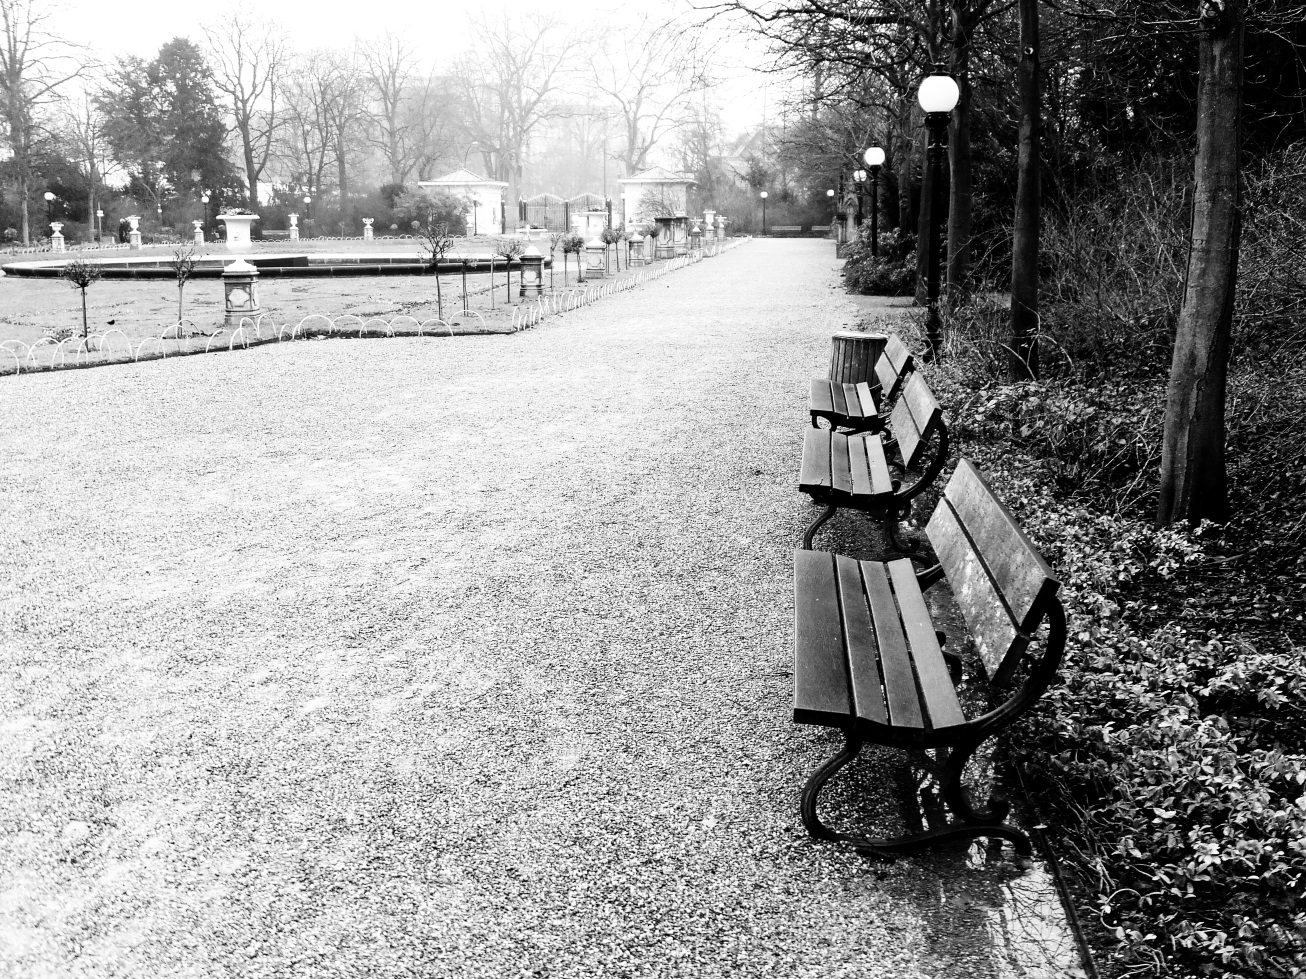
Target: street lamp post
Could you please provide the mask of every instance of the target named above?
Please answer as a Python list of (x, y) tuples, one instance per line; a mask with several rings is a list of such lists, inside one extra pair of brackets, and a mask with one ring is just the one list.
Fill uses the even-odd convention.
[(43, 195), (47, 205), (47, 224), (48, 226), (52, 225), (52, 204), (55, 198), (55, 193), (48, 191)]
[(836, 194), (834, 189), (828, 189), (826, 192), (827, 200), (831, 208), (831, 226), (835, 233), (836, 240), (839, 240), (839, 232), (835, 198)]
[(859, 169), (854, 171), (853, 177), (857, 188), (857, 202), (856, 223), (859, 228), (863, 224), (864, 218), (863, 206), (864, 192), (864, 187), (867, 175), (865, 170)]
[(305, 218), (306, 224), (311, 218), (311, 204), (312, 200), (310, 196), (306, 194), (303, 198), (303, 202), (305, 206)]
[(761, 191), (760, 196), (762, 203), (762, 233), (764, 236), (767, 232), (767, 207), (768, 191)]
[(97, 224), (97, 243), (101, 245), (103, 244), (102, 221), (104, 214), (102, 207), (96, 210)]
[(927, 269), (927, 301), (926, 330), (932, 353), (936, 355), (941, 329), (938, 307), (940, 291), (942, 192), (942, 161), (946, 143), (946, 134), (950, 113), (959, 100), (959, 88), (955, 79), (940, 66), (936, 66), (935, 73), (924, 78), (918, 91), (918, 102), (926, 114), (926, 123), (930, 137), (928, 156), (932, 180), (930, 235)]
[(201, 197), (201, 202), (203, 206), (203, 218), (207, 237), (207, 229), (209, 225), (209, 216), (208, 205), (210, 201), (210, 195), (206, 192)]
[(882, 148), (874, 146), (865, 150), (864, 159), (870, 169), (871, 179), (872, 225), (872, 257), (878, 257), (878, 179), (880, 168), (885, 159), (885, 154)]

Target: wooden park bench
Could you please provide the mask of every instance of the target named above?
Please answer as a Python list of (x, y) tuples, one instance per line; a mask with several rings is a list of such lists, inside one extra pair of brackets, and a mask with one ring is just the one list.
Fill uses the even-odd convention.
[[(1010, 806), (993, 796), (986, 810), (972, 805), (961, 783), (963, 768), (979, 746), (1026, 712), (1054, 680), (1064, 647), (1067, 621), (1057, 593), (1060, 584), (1006, 507), (998, 500), (971, 461), (961, 460), (926, 528), (939, 564), (917, 572), (909, 560), (861, 561), (814, 550), (797, 550), (795, 573), (796, 629), (794, 721), (840, 729), (846, 746), (812, 776), (802, 792), (801, 817), (810, 834), (819, 839), (850, 842), (864, 852), (891, 857), (948, 841), (986, 837), (1010, 840), (1021, 855), (1031, 854), (1029, 837), (1004, 822)], [(905, 750), (936, 776), (943, 800), (957, 821), (890, 839), (870, 839), (833, 830), (821, 822), (817, 809), (818, 794), (830, 778), (851, 762), (867, 742)], [(956, 694), (961, 657), (944, 653), (923, 593), (945, 577), (988, 680), (989, 709), (969, 715)], [(1043, 622), (1048, 626), (1041, 654), (1031, 655), (1031, 643)]]
[(852, 431), (880, 431), (884, 424), (883, 414), (902, 390), (907, 375), (914, 367), (913, 356), (897, 336), (892, 334), (874, 366), (875, 382), (845, 383), (827, 378), (812, 378), (809, 401), (809, 413), (814, 429), (823, 417), (832, 428), (846, 428)]
[[(803, 547), (810, 548), (816, 531), (841, 508), (863, 511), (882, 523), (893, 547), (907, 553), (916, 547), (902, 543), (898, 535), (898, 520), (909, 511), (912, 500), (934, 482), (944, 466), (948, 450), (948, 432), (940, 407), (920, 373), (911, 375), (892, 411), (884, 431), (871, 434), (848, 434), (829, 429), (806, 428), (800, 474), (800, 489), (825, 507), (805, 532)], [(890, 465), (906, 476), (908, 472), (919, 472), (919, 477), (905, 486), (891, 474)]]

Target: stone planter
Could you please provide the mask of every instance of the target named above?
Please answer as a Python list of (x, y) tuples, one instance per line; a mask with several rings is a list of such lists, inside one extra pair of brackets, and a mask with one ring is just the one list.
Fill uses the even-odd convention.
[(255, 220), (259, 220), (259, 215), (247, 214), (243, 215), (233, 214), (218, 215), (217, 220), (224, 223), (225, 227), (227, 251), (234, 253), (245, 253), (251, 251), (253, 246), (250, 234), (251, 225)]

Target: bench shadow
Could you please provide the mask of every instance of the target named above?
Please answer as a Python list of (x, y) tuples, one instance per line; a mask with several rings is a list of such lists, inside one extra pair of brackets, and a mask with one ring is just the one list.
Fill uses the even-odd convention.
[[(968, 844), (953, 844), (889, 863), (866, 857), (866, 883), (916, 911), (926, 945), (921, 966), (934, 977), (1053, 979), (1085, 975), (1083, 953), (1057, 889), (1055, 874), (1045, 855), (1037, 851), (1033, 860), (1020, 859), (999, 841), (975, 840)], [(821, 817), (834, 828), (864, 836), (891, 837), (945, 825), (949, 818), (931, 775), (905, 753), (868, 743), (859, 757), (829, 782), (821, 797)], [(949, 636), (945, 648), (963, 656), (966, 677), (957, 692), (969, 714), (986, 697), (981, 671), (961, 613), (944, 585), (924, 593), (934, 623)], [(974, 802), (983, 804), (996, 787), (1014, 803), (1009, 821), (1027, 832), (1032, 827), (1024, 799), (997, 762), (1002, 743), (991, 739), (982, 745), (966, 767), (963, 781)], [(859, 515), (847, 515), (828, 524), (818, 548), (865, 560), (882, 560), (904, 556), (892, 550), (880, 526)], [(901, 534), (920, 546), (912, 556), (918, 568), (936, 563), (922, 527), (904, 523)], [(825, 759), (842, 749), (842, 736), (835, 730), (812, 727), (813, 749)], [(916, 506), (915, 514), (932, 512), (935, 493)], [(835, 849), (842, 845), (820, 842), (813, 845)]]

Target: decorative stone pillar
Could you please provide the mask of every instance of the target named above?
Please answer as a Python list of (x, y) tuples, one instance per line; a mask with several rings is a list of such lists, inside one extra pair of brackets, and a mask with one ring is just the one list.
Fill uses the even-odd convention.
[(716, 237), (718, 241), (723, 241), (725, 237), (725, 228), (726, 220), (723, 215), (717, 215), (715, 219), (716, 223)]
[(684, 212), (678, 212), (672, 222), (672, 248), (673, 256), (678, 257), (687, 255), (689, 250), (688, 219)]
[(531, 298), (540, 297), (543, 293), (543, 270), (544, 256), (532, 243), (520, 254), (521, 270), (519, 277), (520, 286), (519, 293), (520, 298)]
[(373, 224), (374, 218), (363, 218), (362, 221), (364, 226), (363, 233), (363, 241), (370, 241), (374, 239)]
[(52, 234), (51, 235), (51, 248), (53, 252), (65, 252), (66, 248), (65, 243), (65, 239), (61, 232), (63, 223), (51, 223)]
[(239, 326), (242, 317), (255, 317), (261, 310), (258, 299), (257, 285), (259, 273), (257, 269), (240, 258), (225, 267), (222, 276), (225, 298), (225, 326), (233, 329)]
[(631, 267), (638, 267), (647, 264), (644, 237), (636, 231), (628, 240), (629, 244), (628, 253), (628, 265)]
[(140, 216), (132, 215), (127, 217), (129, 224), (129, 249), (134, 250), (138, 250), (142, 248), (142, 237), (138, 227)]
[(689, 247), (692, 252), (696, 252), (701, 250), (702, 242), (702, 229), (696, 224), (689, 230), (689, 236), (690, 240)]
[(196, 246), (201, 247), (204, 245), (203, 221), (198, 220), (192, 220), (193, 230), (193, 241)]
[(586, 275), (590, 278), (602, 278), (606, 275), (605, 260), (607, 245), (599, 237), (594, 237), (586, 243), (585, 249), (587, 258)]
[(289, 225), (289, 241), (296, 242), (300, 240), (300, 232), (297, 224), (299, 216), (296, 212), (288, 215)]

